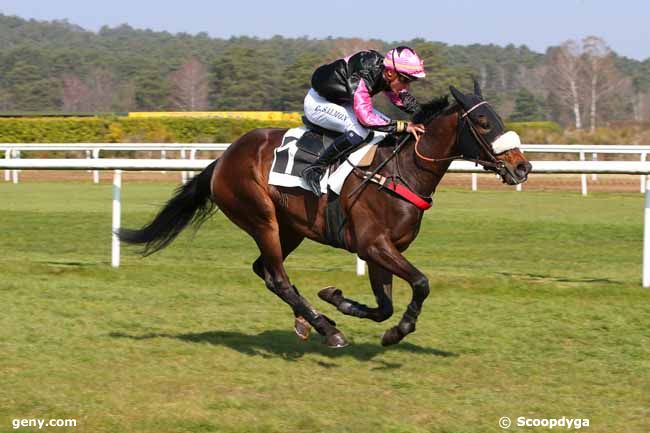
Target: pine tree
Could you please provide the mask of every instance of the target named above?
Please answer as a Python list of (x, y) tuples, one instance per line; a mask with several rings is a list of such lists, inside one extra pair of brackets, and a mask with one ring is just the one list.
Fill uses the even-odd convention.
[(512, 121), (536, 121), (545, 120), (547, 117), (543, 101), (526, 89), (522, 87), (519, 91), (516, 96), (514, 109), (509, 118)]

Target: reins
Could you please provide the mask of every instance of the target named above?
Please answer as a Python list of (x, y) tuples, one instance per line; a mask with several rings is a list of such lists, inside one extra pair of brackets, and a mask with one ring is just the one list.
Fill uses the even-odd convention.
[[(411, 134), (407, 133), (395, 147), (392, 152), (390, 156), (377, 166), (373, 171), (369, 173), (365, 173), (362, 177), (364, 180), (356, 187), (350, 193), (347, 197), (352, 197), (373, 179), (375, 175), (397, 155), (406, 143)], [(355, 174), (358, 168), (354, 165)]]
[(463, 155), (457, 155), (449, 157), (443, 158), (430, 158), (423, 155), (419, 152), (418, 148), (420, 140), (418, 140), (420, 139), (416, 140), (415, 148), (415, 152), (418, 157), (423, 160), (429, 162), (434, 163), (448, 161), (452, 161), (458, 159), (464, 159)]

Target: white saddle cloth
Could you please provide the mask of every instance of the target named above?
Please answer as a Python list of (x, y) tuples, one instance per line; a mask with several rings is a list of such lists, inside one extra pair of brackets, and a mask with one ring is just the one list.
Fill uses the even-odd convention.
[[(293, 187), (300, 187), (306, 190), (311, 191), (307, 183), (302, 177), (291, 174), (295, 155), (297, 151), (297, 140), (308, 130), (303, 126), (289, 129), (283, 138), (282, 142), (286, 144), (275, 149), (274, 154), (274, 159), (269, 176), (269, 184), (278, 186)], [(326, 193), (328, 187), (337, 194), (340, 194), (345, 180), (352, 171), (353, 167), (357, 165), (367, 153), (371, 146), (383, 140), (387, 134), (375, 131), (373, 139), (354, 152), (332, 173), (327, 170), (321, 181), (321, 192)], [(278, 172), (274, 169), (276, 165), (278, 153), (288, 149), (288, 162), (283, 172)], [(296, 138), (292, 140), (287, 140), (287, 137)]]

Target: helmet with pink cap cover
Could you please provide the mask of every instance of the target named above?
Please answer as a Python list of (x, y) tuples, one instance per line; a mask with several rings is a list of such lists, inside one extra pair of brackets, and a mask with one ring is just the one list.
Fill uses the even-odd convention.
[(390, 50), (385, 56), (383, 63), (386, 68), (394, 70), (399, 74), (411, 79), (424, 78), (425, 74), (423, 62), (414, 50), (406, 46), (400, 46)]

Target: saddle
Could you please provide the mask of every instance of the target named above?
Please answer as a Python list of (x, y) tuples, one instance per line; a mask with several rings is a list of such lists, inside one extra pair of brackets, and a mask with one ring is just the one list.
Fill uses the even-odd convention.
[[(319, 158), (320, 155), (331, 145), (334, 140), (342, 134), (342, 133), (324, 128), (309, 121), (306, 116), (302, 116), (302, 121), (307, 130), (297, 142), (296, 145), (298, 149), (295, 156), (294, 165), (298, 164), (297, 168), (302, 169), (310, 165)], [(336, 167), (351, 153), (364, 144), (371, 141), (374, 136), (372, 130), (367, 138), (358, 146), (352, 148), (347, 152), (339, 157), (331, 166)], [(367, 167), (372, 163), (376, 150), (376, 146), (374, 146), (366, 155), (358, 165), (360, 167)]]

